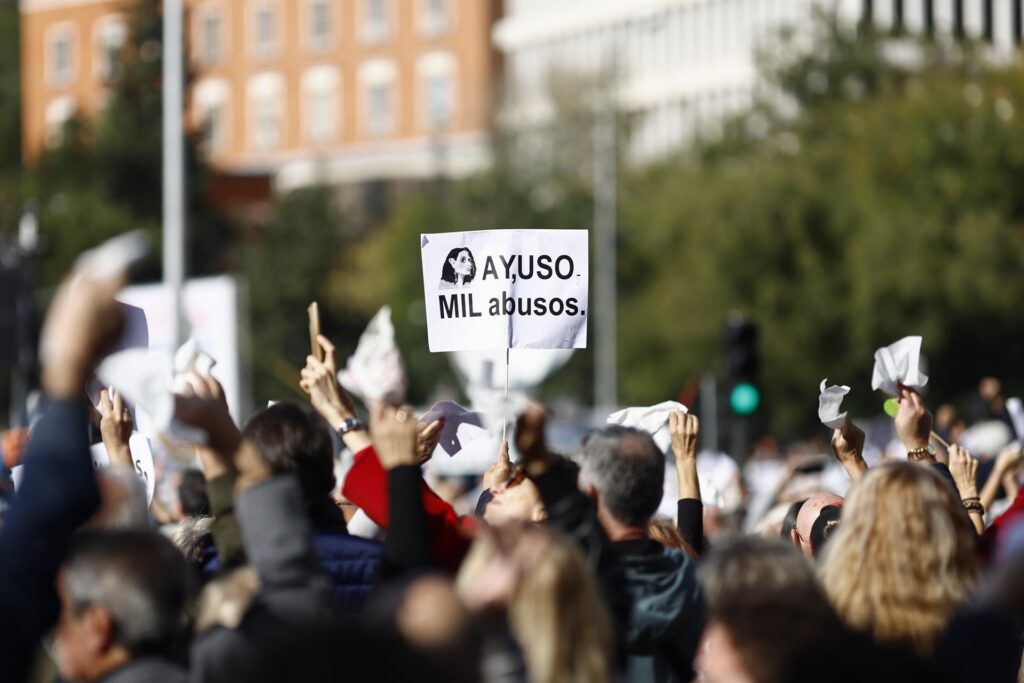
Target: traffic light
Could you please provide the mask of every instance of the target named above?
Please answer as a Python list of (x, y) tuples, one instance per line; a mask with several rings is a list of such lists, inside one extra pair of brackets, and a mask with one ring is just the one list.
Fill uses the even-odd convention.
[(758, 329), (756, 324), (739, 316), (733, 316), (726, 321), (724, 332), (724, 339), (727, 367), (727, 385), (730, 408), (735, 415), (742, 416), (751, 415), (757, 411), (762, 401), (761, 391), (759, 383), (759, 374)]

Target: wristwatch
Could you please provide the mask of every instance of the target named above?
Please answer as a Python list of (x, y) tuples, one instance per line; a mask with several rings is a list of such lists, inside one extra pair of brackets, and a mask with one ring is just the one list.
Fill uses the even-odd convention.
[(936, 449), (930, 444), (912, 449), (908, 449), (907, 454), (909, 460), (916, 461), (932, 458), (936, 455)]
[(346, 419), (337, 427), (336, 431), (339, 437), (343, 437), (349, 432), (357, 430), (365, 430), (366, 426), (364, 422), (357, 417), (353, 417)]

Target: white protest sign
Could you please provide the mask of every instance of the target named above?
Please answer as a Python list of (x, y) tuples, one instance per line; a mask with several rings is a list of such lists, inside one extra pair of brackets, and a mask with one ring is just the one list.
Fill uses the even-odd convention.
[[(145, 486), (147, 498), (147, 503), (152, 503), (155, 487), (155, 470), (152, 450), (148, 439), (140, 433), (134, 431), (129, 438), (129, 449), (133, 467), (136, 473)], [(92, 445), (90, 450), (94, 469), (103, 469), (110, 466), (109, 457), (105, 446), (101, 443)]]
[(420, 235), (429, 348), (431, 352), (515, 348), (553, 349), (586, 347), (588, 304), (588, 234), (586, 230), (491, 230)]

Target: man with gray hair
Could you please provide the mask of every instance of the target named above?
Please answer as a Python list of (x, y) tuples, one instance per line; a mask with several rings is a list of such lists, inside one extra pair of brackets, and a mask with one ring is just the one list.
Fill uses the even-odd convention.
[(156, 683), (176, 683), (188, 681), (187, 673), (169, 660), (182, 632), (187, 591), (187, 570), (184, 558), (171, 542), (153, 531), (121, 529), (83, 532), (76, 538), (60, 572), (57, 584), (62, 609), (55, 633), (60, 674), (65, 679), (90, 683), (101, 680), (113, 683), (140, 681)]
[(580, 464), (579, 486), (595, 505), (598, 520), (622, 563), (626, 591), (632, 598), (629, 626), (626, 635), (627, 681), (689, 681), (693, 675), (692, 664), (705, 623), (703, 600), (696, 575), (696, 564), (681, 551), (664, 547), (649, 537), (649, 526), (663, 495), (665, 456), (647, 432), (625, 427), (613, 426), (598, 431), (584, 442)]
[[(549, 512), (551, 523), (562, 528), (579, 541), (603, 584), (610, 578), (629, 597), (628, 615), (618, 614), (614, 604), (609, 605), (618, 627), (625, 656), (625, 680), (647, 682), (690, 681), (693, 677), (693, 662), (706, 619), (695, 563), (680, 551), (663, 546), (649, 537), (649, 527), (663, 494), (665, 456), (646, 432), (619, 426), (607, 427), (590, 435), (583, 443), (577, 491), (562, 460), (548, 450), (544, 439), (544, 414), (538, 407), (531, 407), (517, 421), (516, 443), (526, 472), (540, 491)], [(614, 599), (615, 591), (604, 590), (606, 599)]]

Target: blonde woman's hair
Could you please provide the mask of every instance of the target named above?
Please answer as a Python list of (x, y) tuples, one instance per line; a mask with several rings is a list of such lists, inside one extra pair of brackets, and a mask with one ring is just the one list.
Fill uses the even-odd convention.
[(953, 487), (929, 467), (909, 462), (894, 462), (872, 469), (854, 488), (845, 503), (840, 524), (825, 550), (819, 572), (826, 593), (842, 619), (850, 626), (870, 634), (876, 641), (907, 646), (922, 655), (928, 655), (951, 617), (976, 584), (980, 568), (972, 526)]
[[(531, 683), (600, 682), (609, 680), (614, 649), (610, 621), (594, 577), (581, 552), (570, 539), (545, 527), (520, 527), (517, 532), (505, 527), (498, 538), (491, 532), (479, 536), (464, 563), (457, 582), (460, 592), (467, 590), (470, 581), (487, 579), (480, 573), (496, 553), (506, 554), (508, 560), (519, 564), (519, 574), (512, 587), (507, 607), (510, 628), (522, 650)], [(530, 549), (523, 552), (523, 545), (529, 545)]]

